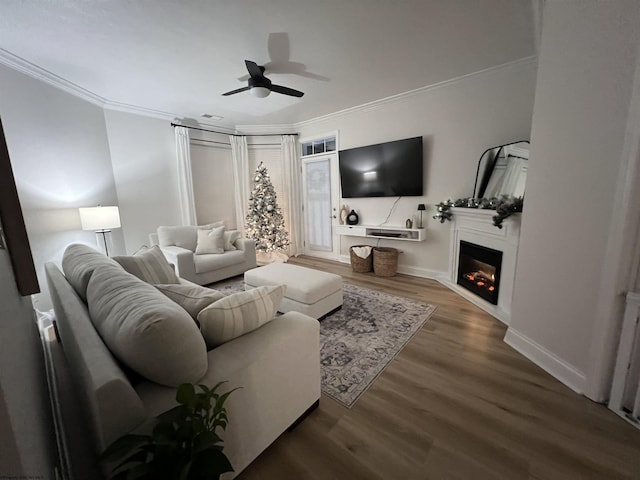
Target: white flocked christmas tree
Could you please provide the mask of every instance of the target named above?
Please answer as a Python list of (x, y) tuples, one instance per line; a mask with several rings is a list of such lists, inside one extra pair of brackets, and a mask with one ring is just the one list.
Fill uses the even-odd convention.
[(246, 237), (255, 240), (257, 251), (266, 253), (284, 251), (289, 245), (288, 233), (284, 228), (284, 220), (280, 208), (277, 203), (277, 196), (266, 167), (261, 162), (257, 168), (254, 177), (254, 186), (249, 199), (246, 220)]

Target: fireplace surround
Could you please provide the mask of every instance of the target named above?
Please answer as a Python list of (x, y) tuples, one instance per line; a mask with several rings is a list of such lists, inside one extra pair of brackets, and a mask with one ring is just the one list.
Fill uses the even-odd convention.
[[(520, 215), (511, 216), (504, 221), (502, 229), (496, 228), (491, 220), (496, 211), (490, 210), (451, 207), (452, 215), (451, 227), (449, 266), (447, 277), (441, 280), (447, 286), (506, 324), (510, 324), (512, 299), (520, 232)], [(488, 284), (478, 286), (476, 280), (475, 290), (459, 284), (460, 266), (464, 271), (468, 269), (465, 247), (460, 247), (469, 244), (477, 247), (475, 253), (481, 252), (477, 261), (490, 266), (471, 264), (471, 271), (462, 272), (462, 274), (480, 272), (478, 279), (482, 284), (481, 276), (487, 277), (494, 282), (492, 294), (493, 298), (480, 294), (481, 290), (490, 290)], [(483, 256), (490, 251), (501, 253), (500, 260)], [(496, 271), (490, 269), (495, 267)]]

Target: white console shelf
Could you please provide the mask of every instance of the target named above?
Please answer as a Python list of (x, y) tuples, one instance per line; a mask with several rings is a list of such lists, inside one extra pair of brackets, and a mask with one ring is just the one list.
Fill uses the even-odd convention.
[(425, 240), (425, 228), (411, 229), (402, 227), (384, 226), (352, 225), (336, 225), (335, 230), (338, 235), (362, 237), (366, 237), (420, 242)]

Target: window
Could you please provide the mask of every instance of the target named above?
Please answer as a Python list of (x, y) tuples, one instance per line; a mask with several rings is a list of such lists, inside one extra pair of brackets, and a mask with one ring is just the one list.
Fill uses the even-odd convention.
[(302, 149), (301, 156), (307, 156), (336, 151), (336, 139), (334, 135), (330, 137), (324, 138), (302, 143)]

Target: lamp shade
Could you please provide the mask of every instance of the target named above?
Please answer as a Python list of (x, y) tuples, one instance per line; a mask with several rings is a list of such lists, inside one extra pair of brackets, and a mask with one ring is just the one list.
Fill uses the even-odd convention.
[(96, 206), (98, 207), (79, 208), (80, 219), (83, 230), (107, 230), (113, 228), (120, 228), (121, 224), (119, 214), (119, 210), (117, 206)]
[(418, 211), (425, 211), (426, 209), (426, 208), (425, 204), (418, 204)]

